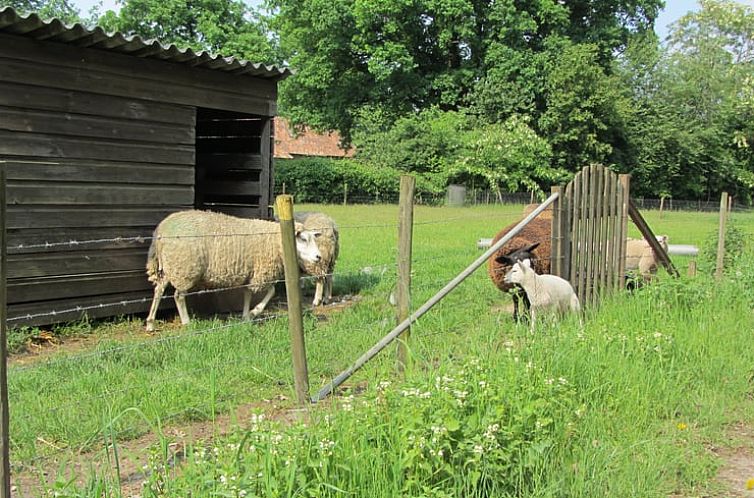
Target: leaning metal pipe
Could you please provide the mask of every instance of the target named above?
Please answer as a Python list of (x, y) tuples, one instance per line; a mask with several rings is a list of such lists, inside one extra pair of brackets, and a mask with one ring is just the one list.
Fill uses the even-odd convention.
[(397, 326), (374, 346), (354, 362), (351, 366), (334, 378), (332, 382), (325, 386), (311, 399), (312, 403), (316, 403), (322, 400), (395, 339), (404, 331), (448, 294), (483, 264), (506, 243), (521, 231), (524, 227), (558, 198), (559, 193), (554, 193), (476, 260), (406, 319)]

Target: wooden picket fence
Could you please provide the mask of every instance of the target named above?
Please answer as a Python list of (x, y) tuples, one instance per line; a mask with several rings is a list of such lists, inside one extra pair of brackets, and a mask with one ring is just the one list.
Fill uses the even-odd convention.
[(623, 287), (625, 282), (625, 257), (629, 201), (630, 175), (619, 175), (600, 165), (591, 165), (582, 169), (566, 187), (554, 187), (561, 195), (553, 208), (552, 253), (551, 272), (568, 280), (572, 283), (582, 305), (592, 305), (597, 303), (601, 295)]

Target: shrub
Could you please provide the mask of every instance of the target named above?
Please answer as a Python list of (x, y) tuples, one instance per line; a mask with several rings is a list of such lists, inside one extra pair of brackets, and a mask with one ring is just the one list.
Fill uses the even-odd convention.
[[(398, 198), (401, 171), (386, 167), (375, 167), (369, 164), (350, 159), (310, 158), (287, 160), (276, 160), (275, 169), (275, 183), (277, 192), (282, 192), (284, 184), (286, 193), (294, 194), (296, 202), (336, 203), (343, 202), (344, 186), (347, 183), (348, 199), (359, 202), (369, 201), (394, 200)], [(425, 179), (417, 177), (417, 194), (421, 196), (433, 196), (440, 193), (429, 184)]]
[[(723, 264), (723, 268), (726, 273), (733, 270), (740, 261), (743, 254), (746, 248), (747, 240), (747, 234), (739, 227), (733, 224), (728, 224), (726, 228), (725, 241), (725, 252)], [(708, 274), (715, 272), (716, 266), (718, 239), (716, 231), (708, 235), (700, 251), (699, 258), (699, 267), (700, 271)]]

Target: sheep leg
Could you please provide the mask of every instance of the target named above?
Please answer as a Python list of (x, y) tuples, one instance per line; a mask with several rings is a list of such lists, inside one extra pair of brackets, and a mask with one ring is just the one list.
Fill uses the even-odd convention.
[(313, 302), (313, 306), (319, 306), (323, 301), (323, 293), (325, 285), (325, 277), (320, 277), (316, 279), (315, 290), (315, 294)]
[[(257, 304), (251, 312), (251, 316), (255, 317), (259, 315), (263, 311), (270, 300), (271, 300), (275, 293), (275, 288), (273, 284), (269, 289), (267, 293), (260, 303)], [(245, 320), (249, 318), (248, 316), (244, 316)]]
[(149, 313), (146, 320), (146, 331), (151, 333), (154, 329), (154, 323), (156, 316), (157, 310), (168, 282), (158, 281), (155, 286), (153, 299)]
[(251, 289), (247, 287), (248, 288), (244, 288), (244, 296), (243, 313), (242, 315), (243, 319), (248, 319), (250, 311), (252, 297), (253, 293)]
[(530, 332), (532, 332), (533, 333), (535, 329), (535, 322), (536, 314), (534, 310), (535, 309), (530, 309)]
[(174, 295), (174, 299), (176, 304), (181, 321), (182, 325), (186, 325), (190, 323), (190, 318), (187, 310), (185, 294), (177, 289)]
[(324, 296), (324, 302), (325, 304), (329, 303), (332, 299), (333, 276), (330, 274), (325, 277), (325, 286), (326, 288)]

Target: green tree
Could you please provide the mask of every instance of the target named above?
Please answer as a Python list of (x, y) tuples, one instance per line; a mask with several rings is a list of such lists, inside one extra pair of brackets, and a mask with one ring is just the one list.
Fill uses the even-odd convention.
[(576, 172), (591, 162), (613, 163), (615, 149), (625, 146), (624, 129), (624, 114), (630, 106), (628, 96), (621, 87), (619, 79), (610, 75), (598, 62), (600, 49), (594, 44), (576, 44), (564, 39), (550, 39), (547, 54), (544, 58), (543, 71), (544, 81), (543, 96), (546, 107), (539, 117), (538, 124), (541, 132), (549, 141), (553, 149), (554, 161), (557, 166)]
[(666, 194), (681, 198), (716, 197), (721, 190), (727, 190), (742, 200), (750, 200), (754, 186), (754, 163), (751, 146), (753, 136), (754, 102), (751, 98), (754, 78), (754, 9), (729, 1), (702, 1), (702, 10), (684, 16), (672, 27), (668, 50), (659, 51), (649, 43), (639, 44), (628, 51), (619, 69), (625, 82), (632, 90), (634, 117), (627, 127), (634, 156), (630, 165), (634, 178), (634, 190), (646, 195)]
[(451, 170), (451, 176), (483, 179), (501, 198), (504, 191), (513, 192), (524, 190), (535, 192), (542, 192), (541, 184), (551, 184), (565, 181), (569, 175), (564, 169), (550, 167), (551, 150), (547, 141), (540, 137), (520, 117), (513, 117), (504, 122), (482, 126), (467, 132), (463, 138), (463, 145)]
[(278, 52), (268, 31), (265, 18), (257, 11), (252, 9), (240, 0), (201, 0), (197, 1), (181, 0), (124, 0), (118, 13), (110, 10), (94, 20), (105, 29), (111, 31), (119, 31), (128, 35), (138, 35), (147, 39), (156, 39), (163, 43), (173, 43), (180, 47), (189, 47), (195, 50), (203, 50), (253, 61), (271, 64), (280, 62)]
[(20, 13), (36, 13), (43, 19), (57, 18), (66, 23), (70, 24), (81, 21), (78, 10), (67, 0), (0, 0), (0, 8), (8, 6), (13, 8)]
[(304, 122), (320, 129), (338, 129), (348, 141), (362, 107), (378, 108), (395, 117), (436, 106), (442, 110), (457, 110), (470, 107), (490, 122), (501, 121), (515, 114), (542, 110), (542, 78), (534, 55), (545, 51), (548, 37), (561, 37), (577, 43), (589, 43), (596, 47), (596, 62), (607, 70), (614, 51), (622, 49), (632, 33), (650, 29), (661, 0), (568, 1), (546, 0), (531, 1), (509, 0), (267, 0), (274, 13), (274, 27), (279, 36), (285, 58), (298, 73), (284, 83), (281, 92), (281, 110), (296, 122)]

